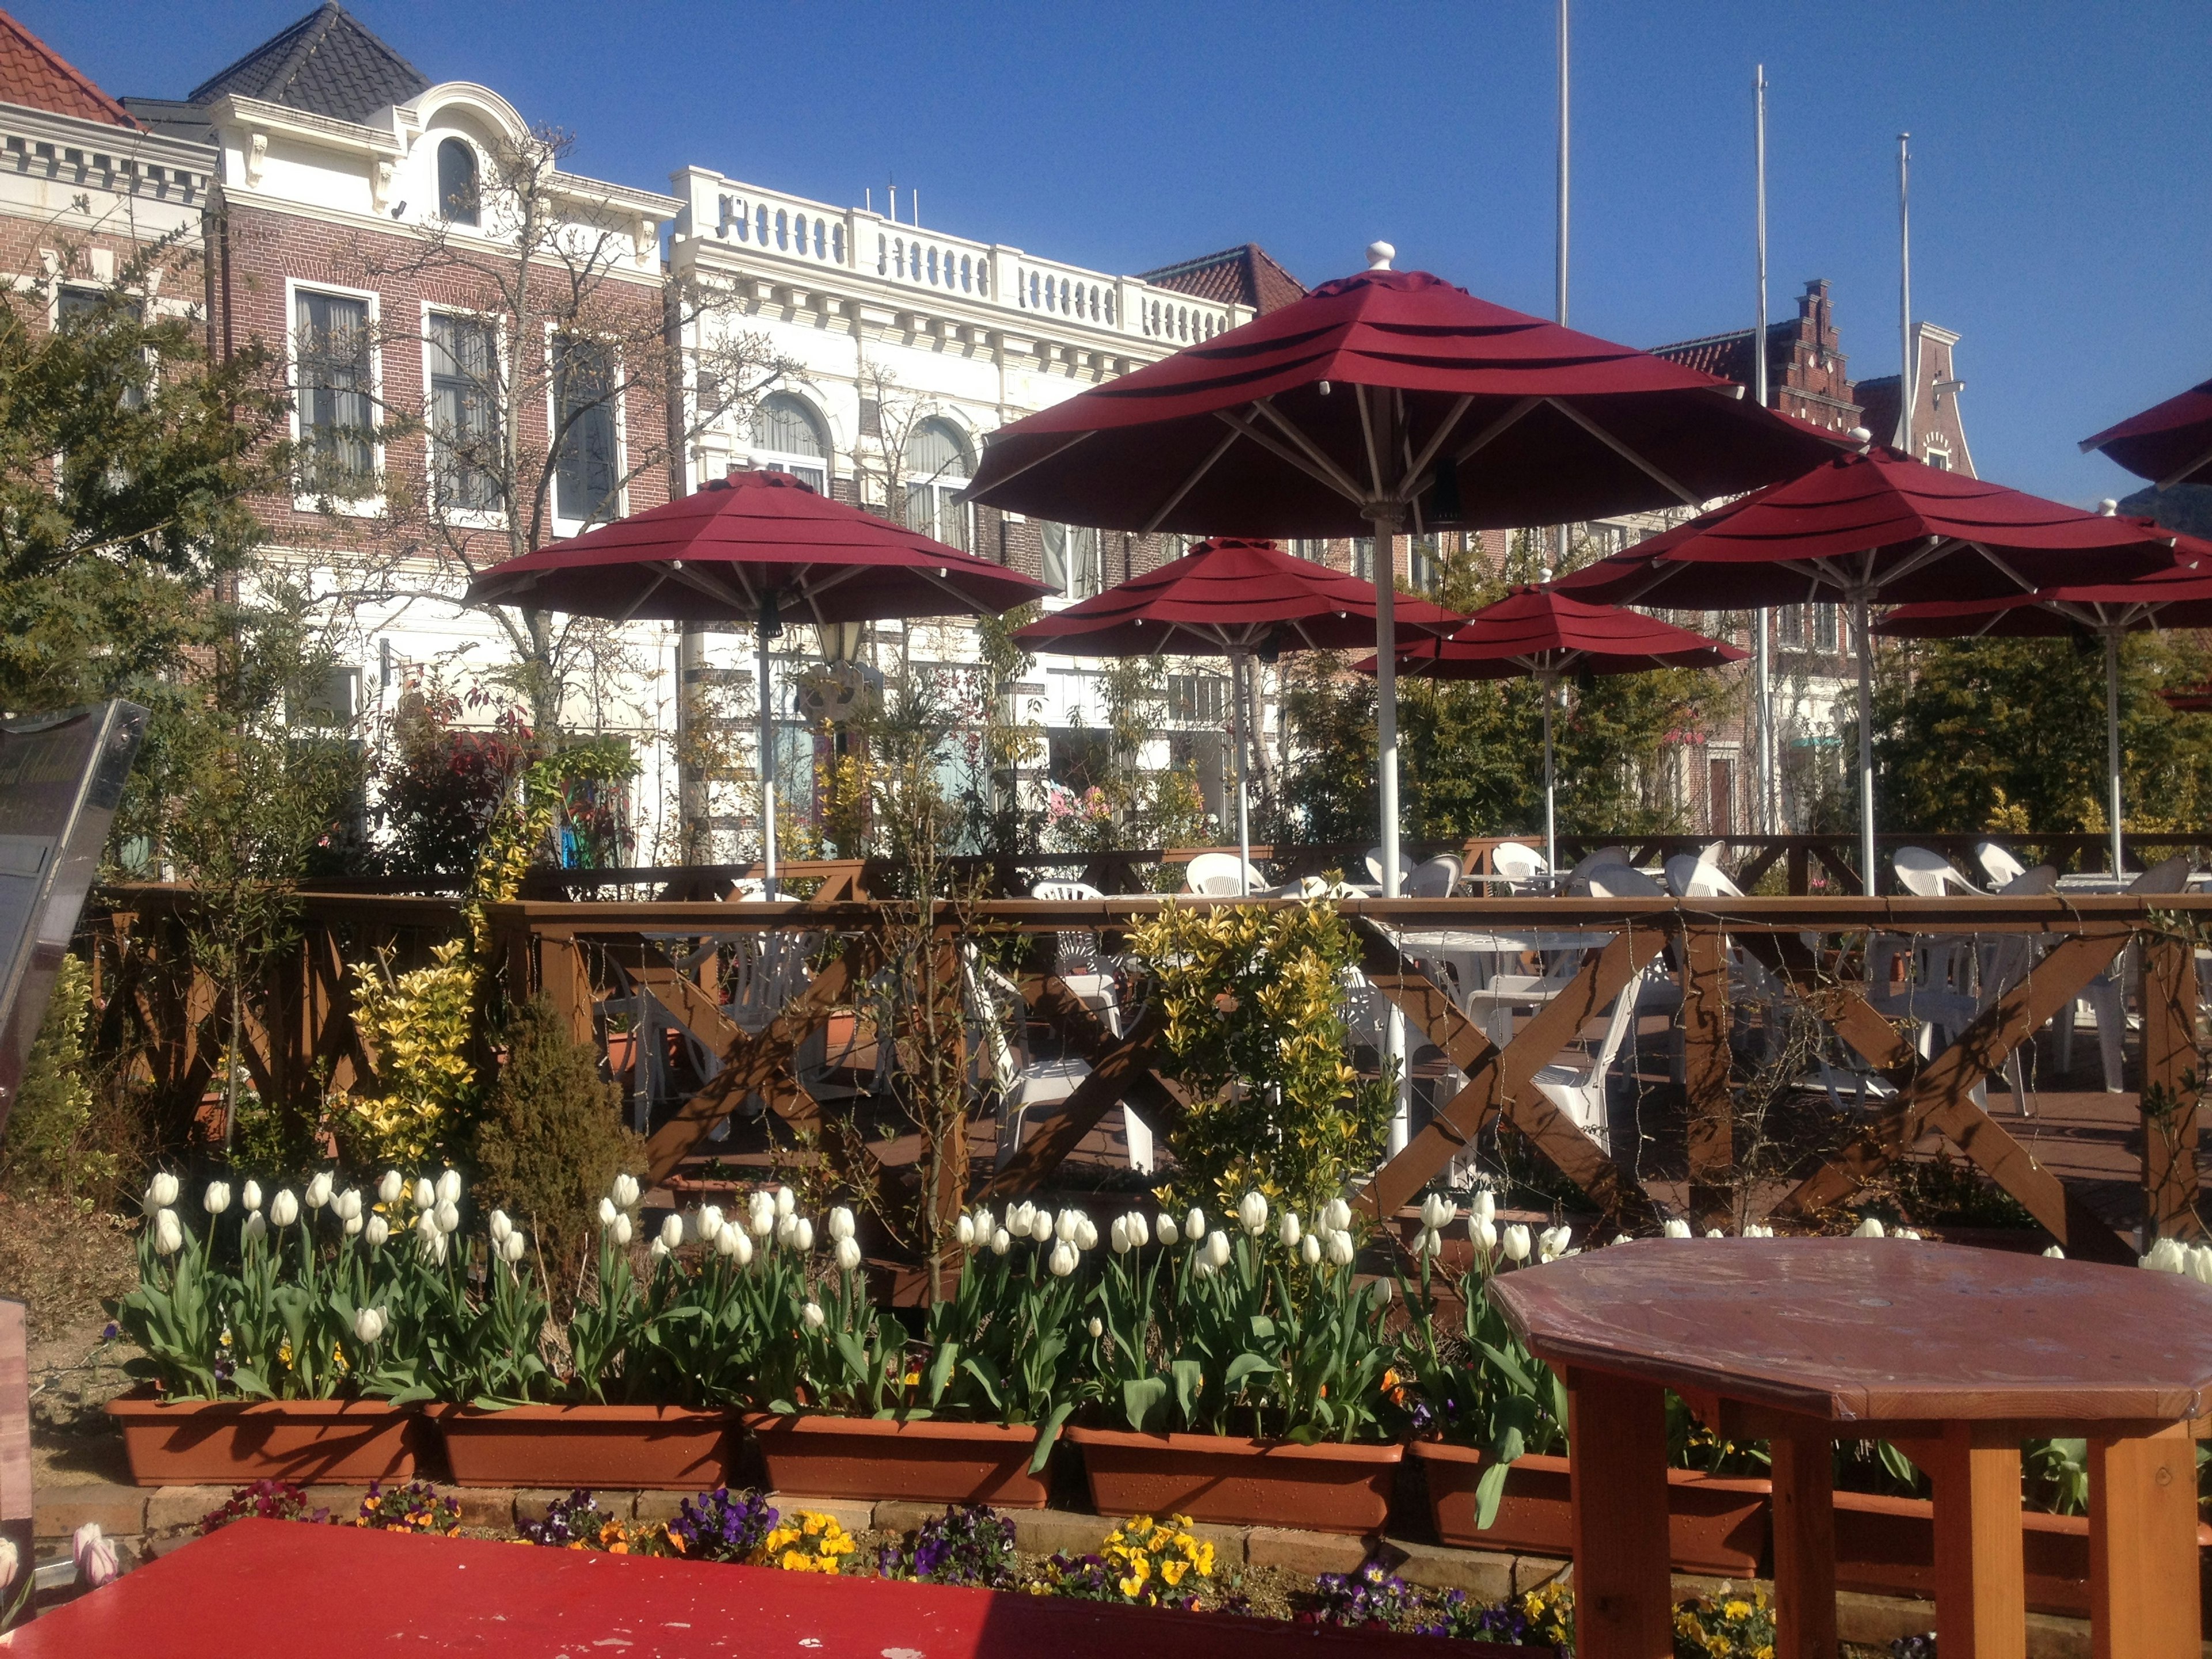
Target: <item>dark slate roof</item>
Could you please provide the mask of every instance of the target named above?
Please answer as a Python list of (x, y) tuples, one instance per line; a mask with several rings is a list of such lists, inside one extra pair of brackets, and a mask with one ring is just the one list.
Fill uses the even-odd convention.
[(1218, 302), (1243, 304), (1263, 314), (1305, 296), (1309, 290), (1255, 243), (1247, 244), (1140, 274), (1140, 280)]
[(138, 124), (111, 97), (4, 11), (0, 11), (0, 101), (133, 129)]
[(1861, 422), (1878, 442), (1892, 443), (1898, 428), (1900, 411), (1899, 375), (1891, 374), (1853, 382), (1853, 393), (1862, 408)]
[[(1650, 348), (1650, 354), (1749, 387), (1753, 380), (1752, 330), (1747, 329)], [(1767, 360), (1769, 398), (1778, 395), (1799, 334), (1799, 319), (1793, 317), (1767, 325)]]
[(407, 102), (432, 84), (426, 76), (333, 0), (327, 0), (317, 9), (194, 88), (185, 101), (203, 106), (228, 94), (252, 98), (337, 119), (361, 123), (381, 107)]

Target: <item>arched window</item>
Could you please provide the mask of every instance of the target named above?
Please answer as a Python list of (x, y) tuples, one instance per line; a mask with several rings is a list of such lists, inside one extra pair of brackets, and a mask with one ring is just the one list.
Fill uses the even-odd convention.
[(827, 494), (829, 448), (818, 416), (810, 405), (796, 396), (779, 392), (762, 400), (754, 418), (754, 460), (762, 469), (786, 472), (799, 477), (819, 493)]
[(480, 222), (478, 165), (474, 149), (463, 140), (449, 137), (440, 143), (437, 152), (439, 216), (448, 222), (473, 226)]
[(969, 481), (971, 465), (967, 442), (957, 428), (945, 420), (933, 418), (921, 422), (906, 441), (903, 459), (903, 518), (908, 526), (963, 550), (969, 550), (967, 507), (956, 498)]

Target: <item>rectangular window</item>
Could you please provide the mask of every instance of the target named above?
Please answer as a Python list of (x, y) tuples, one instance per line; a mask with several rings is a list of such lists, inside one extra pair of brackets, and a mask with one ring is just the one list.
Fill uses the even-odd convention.
[(303, 488), (313, 493), (349, 497), (368, 493), (374, 486), (373, 364), (368, 305), (364, 300), (301, 290), (296, 295), (295, 319)]
[(1781, 647), (1801, 648), (1806, 644), (1806, 607), (1801, 605), (1787, 605), (1778, 608), (1776, 639)]
[(1352, 540), (1352, 574), (1360, 580), (1372, 581), (1375, 577), (1375, 543), (1373, 538), (1362, 538)]
[(491, 512), (501, 506), (495, 468), (500, 442), (493, 325), (483, 319), (450, 313), (431, 313), (428, 346), (430, 380), (429, 420), (434, 462), (433, 483), (439, 506), (473, 512)]
[(1441, 588), (1443, 574), (1443, 560), (1439, 538), (1433, 535), (1422, 535), (1412, 538), (1410, 548), (1410, 583), (1417, 592), (1433, 595)]
[(1328, 544), (1325, 540), (1316, 538), (1296, 538), (1287, 544), (1287, 550), (1296, 556), (1312, 562), (1326, 564)]
[(1040, 527), (1042, 557), (1042, 579), (1057, 592), (1079, 600), (1102, 592), (1103, 573), (1099, 532), (1097, 529), (1042, 522)]
[(554, 400), (559, 422), (556, 507), (557, 517), (573, 520), (593, 521), (613, 515), (619, 473), (615, 398), (618, 392), (612, 349), (600, 342), (571, 338), (556, 340), (554, 345)]
[(1813, 646), (1815, 650), (1833, 653), (1840, 648), (1839, 629), (1840, 607), (1831, 604), (1815, 604), (1809, 607), (1813, 614)]
[(1170, 718), (1182, 722), (1215, 726), (1224, 725), (1228, 717), (1230, 682), (1224, 677), (1213, 675), (1170, 675), (1168, 681), (1168, 707)]
[[(56, 322), (60, 329), (94, 325), (104, 313), (137, 328), (144, 316), (141, 300), (132, 295), (112, 295), (108, 291), (94, 288), (64, 286), (57, 294)], [(118, 400), (125, 409), (138, 409), (144, 404), (145, 391), (141, 384), (125, 383)], [(147, 354), (142, 349), (138, 355), (141, 363), (147, 362)]]

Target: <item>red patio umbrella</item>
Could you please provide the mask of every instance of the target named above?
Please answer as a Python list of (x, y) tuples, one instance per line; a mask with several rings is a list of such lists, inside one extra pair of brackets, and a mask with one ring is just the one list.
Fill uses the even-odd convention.
[[(1742, 649), (1633, 611), (1580, 602), (1545, 586), (1517, 586), (1505, 598), (1478, 611), (1456, 632), (1418, 641), (1399, 653), (1400, 672), (1438, 679), (1498, 679), (1533, 674), (1543, 690), (1547, 862), (1557, 870), (1553, 707), (1560, 678), (1575, 674), (1621, 675), (1664, 667), (1710, 667), (1745, 658)], [(1362, 672), (1373, 672), (1374, 658), (1359, 664)]]
[(2084, 453), (2100, 450), (2128, 471), (2151, 480), (2160, 491), (2183, 483), (2212, 483), (2212, 380), (2209, 380), (2082, 441), (2079, 446)]
[[(1283, 649), (1345, 649), (1373, 639), (1376, 600), (1370, 583), (1284, 552), (1269, 541), (1218, 538), (1203, 542), (1186, 556), (1020, 629), (1013, 637), (1020, 643), (1091, 656), (1129, 657), (1164, 654), (1226, 655), (1235, 665), (1254, 653), (1267, 659)], [(1419, 600), (1399, 599), (1399, 617), (1433, 637), (1465, 620), (1461, 614)], [(1237, 756), (1239, 842), (1247, 866), (1250, 851), (1243, 709), (1239, 708)]]
[(2105, 655), (2108, 752), (2108, 813), (2112, 872), (2123, 872), (2123, 797), (2118, 650), (2122, 634), (2151, 629), (2212, 627), (2212, 544), (2184, 537), (2177, 539), (2174, 566), (2124, 582), (2055, 587), (1998, 599), (1906, 605), (1891, 612), (1873, 631), (1895, 637), (1936, 638), (2094, 636), (2102, 643)]
[(1833, 451), (1818, 430), (1743, 400), (1740, 386), (1483, 301), (1426, 272), (1389, 270), (1390, 247), (1370, 246), (1374, 268), (1003, 428), (989, 441), (969, 495), (977, 501), (1043, 517), (1124, 530), (1377, 538), (1378, 742), (1386, 893), (1396, 890), (1398, 834), (1392, 571), (1386, 550), (1400, 529), (1555, 524), (1664, 504), (1696, 503), (1796, 474)]
[(1729, 610), (1826, 599), (1850, 605), (1857, 634), (1861, 839), (1866, 890), (1876, 891), (1872, 793), (1870, 655), (1867, 609), (1874, 602), (2000, 598), (2082, 578), (2122, 580), (2172, 564), (2174, 535), (2138, 520), (2097, 515), (1918, 462), (1887, 446), (1870, 446), (1729, 504), (1560, 579), (1559, 586), (1583, 599), (1687, 609)]
[(823, 495), (791, 474), (761, 470), (711, 481), (690, 495), (500, 563), (480, 574), (470, 585), (468, 599), (611, 618), (678, 622), (750, 621), (757, 625), (763, 862), (772, 884), (776, 864), (772, 716), (768, 647), (787, 611), (818, 624), (960, 614), (995, 614), (1049, 592), (1043, 583)]

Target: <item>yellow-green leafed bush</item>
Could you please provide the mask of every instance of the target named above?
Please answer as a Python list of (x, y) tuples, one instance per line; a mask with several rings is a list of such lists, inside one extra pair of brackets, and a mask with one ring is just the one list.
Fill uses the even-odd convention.
[(1249, 1190), (1311, 1214), (1375, 1162), (1384, 1145), (1394, 1097), (1387, 1081), (1361, 1081), (1350, 1064), (1347, 1030), (1340, 1011), (1342, 975), (1358, 958), (1351, 928), (1324, 900), (1289, 908), (1225, 905), (1202, 911), (1171, 905), (1131, 931), (1131, 946), (1152, 975), (1165, 1024), (1160, 1046), (1169, 1068), (1193, 1090), (1194, 1103), (1171, 1141), (1178, 1166), (1174, 1199), (1231, 1207)]

